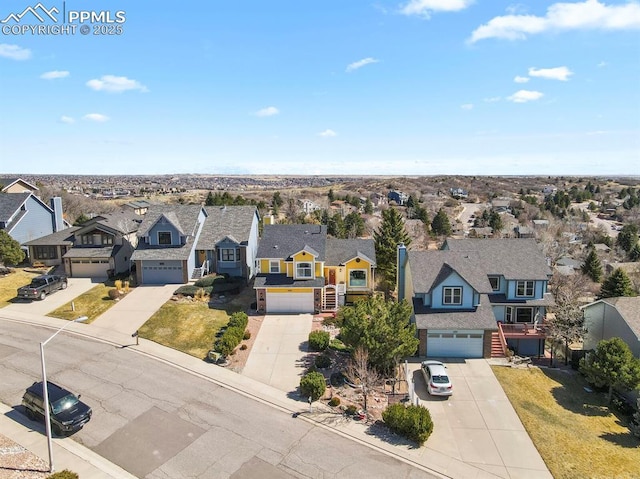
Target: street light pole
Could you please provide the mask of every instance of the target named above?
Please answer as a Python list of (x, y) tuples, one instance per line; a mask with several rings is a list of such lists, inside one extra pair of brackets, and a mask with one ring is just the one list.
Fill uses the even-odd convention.
[(87, 320), (88, 316), (83, 316), (71, 321), (70, 321), (59, 329), (50, 337), (45, 341), (40, 343), (41, 366), (42, 372), (43, 396), (43, 403), (45, 414), (45, 426), (47, 439), (49, 460), (49, 472), (54, 473), (54, 467), (52, 445), (52, 440), (50, 416), (50, 407), (48, 393), (48, 389), (44, 353), (44, 346), (71, 323), (78, 322), (83, 322)]

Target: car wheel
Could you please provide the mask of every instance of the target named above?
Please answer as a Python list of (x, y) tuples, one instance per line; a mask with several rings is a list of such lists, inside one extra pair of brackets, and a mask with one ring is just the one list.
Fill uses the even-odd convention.
[(33, 412), (30, 408), (25, 408), (25, 413), (28, 419), (32, 420), (33, 422), (36, 418)]
[(46, 294), (43, 290), (43, 292), (41, 292), (39, 296), (39, 300), (44, 300), (46, 296)]
[(58, 425), (53, 423), (52, 424), (52, 432), (57, 436), (63, 436), (62, 431)]
[(68, 285), (67, 282), (63, 282), (61, 286), (61, 289), (64, 290), (66, 289)]

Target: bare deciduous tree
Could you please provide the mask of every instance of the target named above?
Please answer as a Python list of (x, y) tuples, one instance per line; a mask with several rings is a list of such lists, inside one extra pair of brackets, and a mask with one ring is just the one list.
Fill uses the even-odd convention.
[(348, 364), (346, 371), (347, 376), (352, 383), (361, 385), (364, 399), (364, 409), (367, 410), (367, 397), (369, 393), (377, 387), (381, 385), (383, 378), (379, 372), (369, 364), (369, 354), (367, 350), (362, 347), (358, 347), (353, 352)]

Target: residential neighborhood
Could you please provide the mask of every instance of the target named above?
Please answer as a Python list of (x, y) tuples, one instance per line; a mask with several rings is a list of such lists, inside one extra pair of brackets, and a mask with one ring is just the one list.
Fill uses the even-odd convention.
[[(28, 181), (16, 177), (9, 182), (15, 189), (0, 193), (3, 228), (25, 258), (10, 267), (0, 281), (10, 281), (19, 271), (27, 277), (48, 272), (68, 278), (70, 288), (50, 293), (41, 301), (24, 302), (8, 296), (3, 310), (16, 320), (30, 314), (29, 325), (45, 324), (52, 319), (35, 320), (34, 313), (69, 319), (85, 315), (91, 324), (81, 326), (99, 338), (135, 338), (135, 347), (179, 352), (185, 365), (197, 357), (214, 377), (224, 370), (224, 382), (262, 397), (259, 383), (282, 392), (284, 409), (304, 407), (305, 380), (319, 373), (324, 390), (315, 400), (318, 418), (355, 408), (357, 418), (382, 426), (386, 412), (399, 397), (431, 413), (435, 427), (424, 447), (428, 457), (443, 444), (456, 444), (459, 452), (471, 446), (447, 426), (454, 419), (438, 414), (437, 391), (420, 365), (435, 361), (448, 369), (452, 386), (448, 402), (464, 406), (467, 392), (476, 389), (473, 373), (492, 378), (492, 398), (509, 403), (512, 383), (503, 383), (504, 370), (562, 372), (579, 381), (582, 361), (608, 341), (619, 337), (638, 361), (637, 259), (629, 262), (639, 238), (632, 219), (622, 231), (578, 227), (569, 236), (552, 214), (522, 223), (524, 207), (516, 199), (470, 203), (468, 190), (450, 188), (450, 195), (424, 196), (388, 191), (388, 204), (371, 201), (373, 197), (331, 191), (334, 200), (316, 195), (294, 211), (278, 204), (238, 204), (240, 196), (226, 196), (233, 204), (206, 204), (225, 200), (177, 201), (131, 200), (110, 208), (83, 211), (79, 223), (65, 212), (64, 198), (74, 200), (64, 189), (48, 200)], [(373, 356), (379, 348), (405, 348), (400, 338), (414, 338), (410, 351), (379, 363), (392, 366), (392, 375), (363, 394), (333, 380), (359, 381), (350, 362), (361, 346), (352, 341), (374, 332), (372, 310), (381, 319), (400, 314), (401, 323), (389, 323), (383, 337), (365, 339)], [(637, 389), (618, 388), (610, 409), (632, 442)], [(531, 467), (544, 477), (553, 477), (536, 441), (536, 431), (528, 429), (527, 449), (537, 460), (527, 465), (492, 464), (507, 471)], [(467, 452), (452, 455), (462, 473), (427, 462), (425, 471), (462, 478), (479, 464)], [(449, 230), (414, 216), (422, 208), (433, 213), (435, 208), (449, 220)], [(202, 335), (192, 308), (201, 306), (204, 321), (215, 321), (218, 329)], [(234, 340), (231, 334), (237, 312), (246, 313), (246, 324)], [(328, 335), (324, 352), (313, 352), (312, 335)], [(129, 460), (113, 452), (111, 460), (133, 473), (137, 470)], [(422, 462), (391, 447), (385, 454)], [(335, 205), (365, 204), (368, 197), (370, 212)], [(88, 436), (82, 441), (98, 452), (103, 447)], [(506, 455), (504, 446), (485, 450), (484, 454)], [(356, 215), (364, 221), (360, 228), (345, 226)], [(598, 386), (588, 374), (583, 382), (589, 391)], [(93, 422), (73, 435), (84, 439)], [(623, 283), (605, 284), (622, 273)], [(630, 245), (608, 235), (619, 232)], [(602, 296), (606, 286), (619, 296)], [(139, 303), (148, 304), (148, 312), (141, 313)], [(516, 429), (524, 427), (513, 412)], [(328, 361), (329, 370), (317, 367), (323, 361)], [(365, 327), (355, 337), (350, 330)], [(481, 420), (491, 422), (487, 411)], [(582, 222), (584, 213), (573, 213)], [(90, 303), (99, 299), (99, 309)]]

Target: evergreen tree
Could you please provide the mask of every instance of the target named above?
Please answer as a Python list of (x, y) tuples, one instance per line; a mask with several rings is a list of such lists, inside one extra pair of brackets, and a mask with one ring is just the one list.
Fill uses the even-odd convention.
[(635, 262), (636, 262), (640, 261), (640, 243), (635, 243), (637, 244), (633, 247), (629, 253), (629, 257), (630, 261)]
[(492, 212), (490, 215), (489, 222), (489, 226), (493, 229), (493, 233), (498, 235), (503, 228), (503, 223), (502, 218), (500, 214), (496, 212)]
[(384, 288), (390, 291), (395, 288), (397, 268), (397, 247), (399, 243), (404, 243), (406, 247), (412, 242), (405, 228), (403, 219), (399, 212), (394, 208), (390, 208), (382, 212), (382, 222), (378, 230), (374, 231), (374, 235), (377, 266), (377, 271), (384, 284)]
[(406, 205), (409, 208), (413, 208), (417, 206), (417, 202), (413, 196), (414, 195), (410, 195), (408, 198)]
[[(273, 194), (272, 201), (272, 207), (277, 208), (281, 207), (284, 203), (284, 201), (281, 196), (279, 191)], [(227, 194), (226, 191), (225, 194)]]
[(367, 199), (364, 208), (364, 213), (369, 215), (373, 214), (374, 209), (373, 208), (373, 204), (370, 199)]
[(630, 296), (636, 296), (629, 276), (622, 269), (617, 268), (602, 284), (599, 298)]
[(14, 240), (5, 230), (0, 230), (0, 261), (5, 265), (16, 265), (22, 262), (25, 257), (25, 252), (21, 249), (19, 241)]
[(602, 278), (603, 271), (601, 262), (596, 253), (595, 250), (591, 249), (581, 268), (582, 273), (588, 276), (592, 281), (596, 282), (600, 282)]
[(356, 212), (352, 212), (347, 215), (344, 219), (344, 233), (346, 238), (355, 238), (359, 237), (363, 235), (365, 231), (365, 223), (360, 214)]
[(82, 212), (76, 219), (74, 223), (74, 226), (80, 226), (90, 220), (90, 218), (84, 214)]
[(327, 233), (332, 236), (336, 238), (346, 238), (345, 230), (345, 226), (344, 221), (340, 213), (336, 212), (333, 216), (329, 218), (327, 225)]
[(334, 192), (332, 188), (330, 188), (327, 197), (328, 195), (328, 198), (329, 202), (333, 202), (335, 200), (335, 196)]
[(637, 245), (639, 237), (638, 234), (638, 226), (631, 224), (626, 224), (619, 233), (617, 240), (617, 244), (626, 252), (628, 253)]
[(432, 232), (436, 235), (447, 236), (451, 235), (452, 231), (451, 224), (449, 219), (446, 213), (443, 208), (440, 208), (433, 220), (431, 226)]
[(212, 192), (210, 191), (209, 191), (206, 197), (205, 202), (205, 206), (214, 206), (215, 202), (215, 200)]

